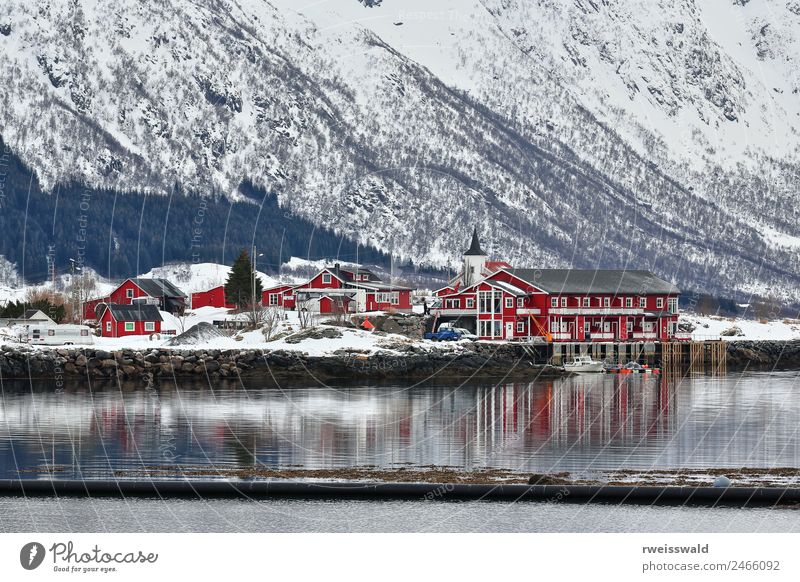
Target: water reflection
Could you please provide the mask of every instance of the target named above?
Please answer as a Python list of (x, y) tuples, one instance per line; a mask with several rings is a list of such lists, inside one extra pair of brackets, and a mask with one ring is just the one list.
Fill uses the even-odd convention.
[(116, 470), (152, 466), (189, 465), (327, 468), (352, 466), (449, 465), (468, 469), (489, 466), (532, 471), (667, 467), (750, 466), (798, 466), (798, 427), (800, 423), (800, 399), (795, 395), (793, 374), (751, 375), (675, 380), (664, 377), (596, 376), (495, 386), (437, 387), (369, 387), (245, 390), (219, 390), (165, 387), (158, 392), (140, 390), (70, 391), (55, 393), (47, 387), (5, 384), (0, 412), (0, 477), (53, 475), (73, 478), (106, 476)]

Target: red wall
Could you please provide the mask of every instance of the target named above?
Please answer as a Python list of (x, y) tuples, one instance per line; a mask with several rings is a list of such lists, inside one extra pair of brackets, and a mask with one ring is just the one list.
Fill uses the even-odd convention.
[(207, 291), (197, 292), (191, 294), (191, 308), (195, 309), (208, 306), (211, 307), (232, 309), (237, 307), (233, 304), (226, 303), (225, 296), (225, 287), (221, 285)]
[[(102, 337), (119, 337), (135, 335), (148, 335), (161, 332), (161, 321), (154, 321), (154, 331), (145, 331), (145, 322), (141, 321), (134, 322), (134, 331), (125, 331), (125, 322), (117, 322), (112, 316), (110, 310), (106, 310), (100, 321), (100, 331)], [(107, 331), (107, 323), (111, 322), (111, 332)]]
[(398, 302), (397, 304), (375, 301), (376, 293), (367, 293), (366, 304), (366, 311), (376, 311), (392, 309), (400, 309), (407, 310), (412, 308), (411, 301), (411, 291), (407, 290), (397, 291), (398, 295)]

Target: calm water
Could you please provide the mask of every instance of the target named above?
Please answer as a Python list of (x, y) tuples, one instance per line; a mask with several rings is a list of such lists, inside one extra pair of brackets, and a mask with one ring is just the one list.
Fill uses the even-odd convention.
[(601, 469), (668, 467), (744, 467), (800, 466), (800, 395), (797, 372), (672, 380), (656, 377), (591, 376), (526, 384), (449, 387), (375, 387), (268, 389), (161, 388), (158, 392), (132, 388), (70, 389), (57, 393), (50, 386), (4, 383), (0, 411), (0, 478), (31, 477), (94, 478), (144, 466), (283, 467), (323, 468), (359, 466), (447, 465), (469, 469), (490, 466), (537, 472), (563, 470), (585, 473)]
[(537, 503), (387, 501), (382, 502), (295, 500), (246, 501), (242, 500), (56, 499), (0, 498), (0, 532), (353, 532), (764, 532), (797, 532), (800, 528), (800, 515), (793, 509), (742, 509), (724, 508), (620, 506), (598, 504), (572, 505)]

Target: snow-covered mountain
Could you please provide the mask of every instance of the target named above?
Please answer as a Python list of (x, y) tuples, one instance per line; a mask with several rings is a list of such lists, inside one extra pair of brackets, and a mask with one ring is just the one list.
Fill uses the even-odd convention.
[(402, 258), (436, 266), (453, 265), (476, 222), (492, 252), (517, 264), (649, 268), (687, 288), (726, 294), (758, 293), (800, 303), (800, 161), (800, 3), (796, 0), (437, 0), (345, 0), (299, 3), (294, 0), (128, 0), (9, 0), (0, 5), (0, 136), (49, 189), (69, 180), (122, 191), (169, 193), (176, 183), (190, 191), (238, 197), (242, 179), (276, 193), (284, 210)]

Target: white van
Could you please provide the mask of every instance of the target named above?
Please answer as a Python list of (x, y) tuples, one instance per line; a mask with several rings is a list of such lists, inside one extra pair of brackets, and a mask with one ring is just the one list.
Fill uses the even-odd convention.
[(41, 345), (90, 345), (94, 343), (94, 337), (89, 327), (84, 325), (76, 325), (70, 324), (45, 326), (33, 324), (28, 327), (27, 337), (27, 341), (32, 344)]

